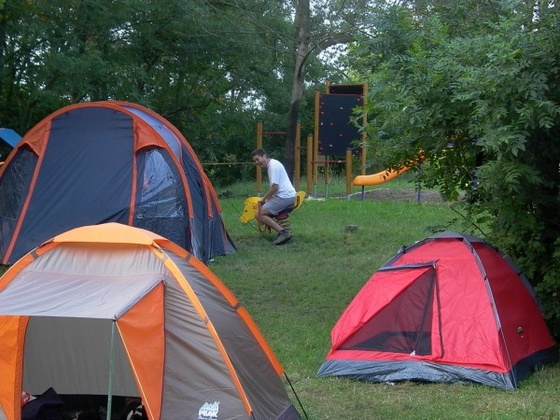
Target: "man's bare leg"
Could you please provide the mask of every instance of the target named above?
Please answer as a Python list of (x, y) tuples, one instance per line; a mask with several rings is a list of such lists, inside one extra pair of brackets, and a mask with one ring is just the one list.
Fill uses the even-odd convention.
[(267, 213), (259, 212), (256, 216), (257, 220), (274, 230), (279, 233), (281, 232), (283, 228), (282, 227), (279, 223), (268, 214)]

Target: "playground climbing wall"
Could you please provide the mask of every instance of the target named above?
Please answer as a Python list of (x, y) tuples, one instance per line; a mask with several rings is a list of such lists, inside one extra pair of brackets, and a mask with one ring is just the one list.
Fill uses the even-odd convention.
[(352, 149), (352, 155), (360, 155), (362, 150), (361, 143), (363, 139), (359, 129), (351, 120), (354, 116), (354, 109), (363, 107), (364, 103), (365, 85), (327, 85), (326, 93), (318, 93), (318, 98), (316, 98), (316, 119), (318, 131), (316, 134), (318, 139), (318, 153), (324, 156), (344, 156), (348, 148)]

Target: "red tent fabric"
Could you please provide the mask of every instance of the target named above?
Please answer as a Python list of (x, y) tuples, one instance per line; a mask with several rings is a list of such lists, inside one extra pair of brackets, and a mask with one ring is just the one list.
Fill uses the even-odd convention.
[(538, 366), (558, 360), (558, 350), (547, 329), (530, 284), (518, 268), (495, 248), (475, 237), (446, 232), (404, 248), (371, 277), (346, 309), (331, 332), (332, 346), (319, 371), (319, 376), (340, 376), (375, 382), (414, 380), (432, 382), (474, 382), (507, 389), (516, 389), (520, 381)]

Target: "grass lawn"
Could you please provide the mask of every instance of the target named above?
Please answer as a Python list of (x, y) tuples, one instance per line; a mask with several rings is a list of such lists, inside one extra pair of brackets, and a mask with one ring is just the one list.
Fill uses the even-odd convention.
[[(517, 391), (510, 392), (479, 385), (401, 383), (397, 384), (375, 384), (332, 378), (317, 378), (316, 373), (330, 346), (330, 330), (344, 309), (372, 274), (404, 245), (409, 245), (447, 227), (461, 231), (454, 220), (457, 216), (450, 203), (409, 199), (360, 199), (359, 189), (355, 188), (356, 195), (349, 199), (343, 194), (344, 186), (343, 182), (329, 186), (329, 198), (308, 200), (290, 217), (295, 238), (287, 245), (273, 246), (274, 235), (260, 232), (255, 222), (242, 225), (239, 221), (244, 198), (255, 194), (254, 186), (237, 186), (224, 191), (219, 190), (226, 226), (238, 250), (238, 254), (214, 259), (209, 266), (233, 291), (250, 312), (286, 369), (287, 374), (307, 415), (311, 419), (544, 419), (560, 419), (560, 366), (547, 367), (525, 380)], [(367, 189), (372, 191), (392, 188), (414, 190), (413, 186), (398, 179), (387, 184)], [(354, 233), (345, 232), (348, 225), (357, 226)], [(294, 397), (294, 404), (300, 409), (298, 402)]]
[[(298, 410), (312, 420), (471, 419), (560, 419), (560, 365), (551, 366), (537, 372), (523, 382), (518, 390), (510, 392), (479, 385), (398, 383), (394, 384), (375, 384), (332, 378), (318, 378), (316, 374), (330, 346), (330, 331), (344, 309), (373, 273), (404, 245), (409, 245), (445, 228), (461, 231), (452, 203), (443, 202), (433, 191), (423, 191), (419, 196), (404, 175), (389, 183), (367, 189), (366, 199), (362, 201), (360, 190), (355, 187), (352, 196), (346, 197), (343, 179), (328, 186), (328, 198), (324, 199), (326, 188), (319, 186), (313, 199), (308, 200), (290, 217), (295, 238), (287, 245), (275, 246), (271, 243), (275, 235), (258, 231), (255, 221), (243, 225), (239, 220), (245, 198), (255, 194), (255, 184), (244, 184), (217, 191), (220, 196), (226, 227), (238, 249), (238, 254), (215, 258), (209, 266), (247, 308), (282, 363), (297, 395), (288, 389)], [(356, 227), (354, 232), (347, 232), (349, 224)]]

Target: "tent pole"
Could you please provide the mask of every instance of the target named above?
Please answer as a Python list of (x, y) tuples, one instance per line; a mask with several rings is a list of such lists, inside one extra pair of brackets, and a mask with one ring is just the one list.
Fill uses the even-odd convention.
[(112, 403), (113, 381), (114, 357), (114, 353), (115, 331), (115, 321), (112, 322), (111, 335), (110, 355), (109, 364), (109, 379), (108, 388), (107, 405), (106, 420), (111, 420)]

